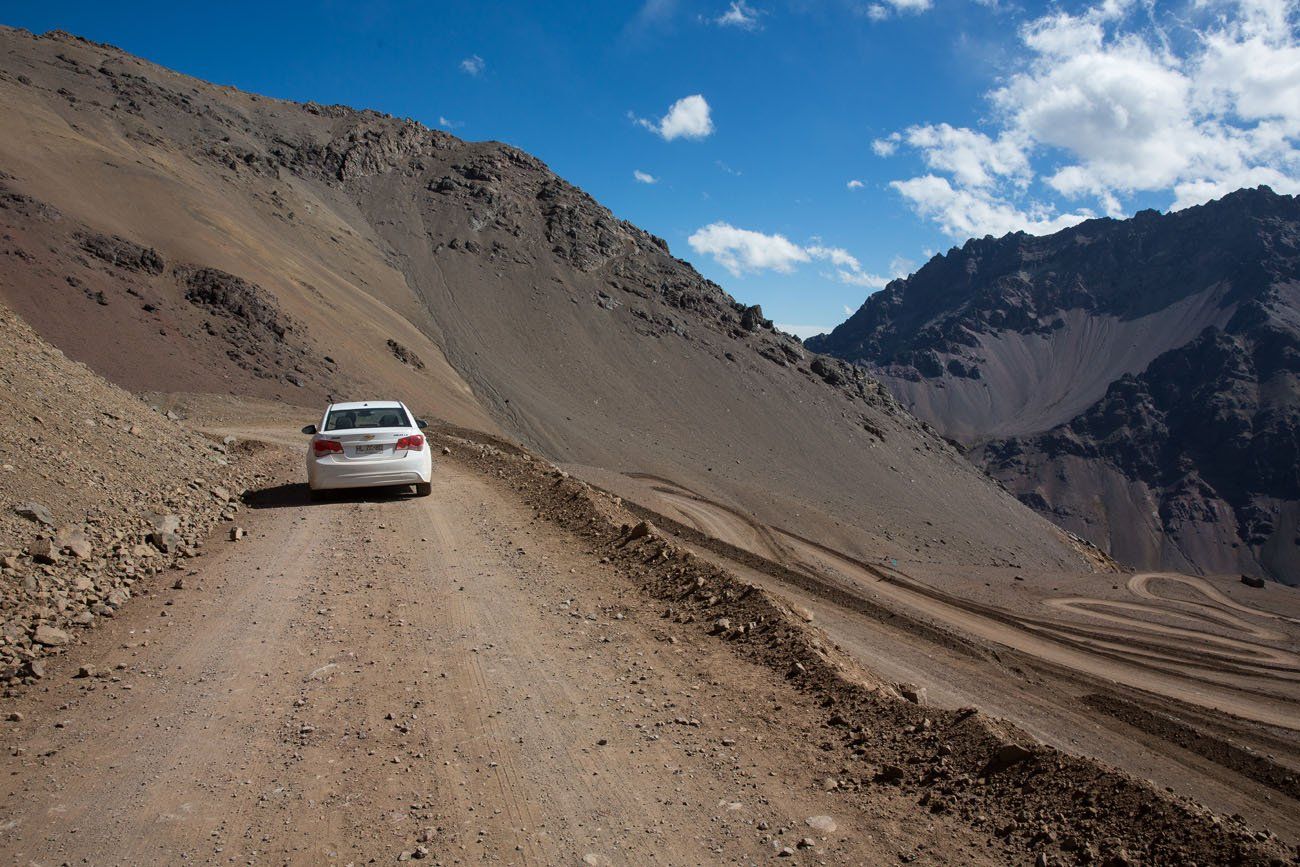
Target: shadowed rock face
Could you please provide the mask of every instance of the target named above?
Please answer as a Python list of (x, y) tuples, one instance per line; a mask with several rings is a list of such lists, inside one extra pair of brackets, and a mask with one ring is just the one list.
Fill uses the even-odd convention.
[(1018, 235), (969, 242), (874, 296), (834, 333), (809, 340), (810, 347), (857, 361), (878, 373), (904, 404), (945, 433), (972, 446), (969, 454), (1027, 503), (1132, 565), (1265, 575), (1292, 583), (1300, 581), (1300, 537), (1296, 521), (1300, 477), (1300, 201), (1263, 188), (1239, 191), (1213, 203), (1164, 216), (1147, 211), (1128, 221), (1098, 220), (1041, 239)]
[(670, 253), (665, 242), (619, 218), (532, 156), (504, 143), (468, 141), (381, 113), (264, 98), (181, 76), (111, 48), (57, 33), (39, 37), (0, 27), (0, 256), (0, 296), (49, 340), (111, 380), (139, 391), (224, 393), (316, 404), (332, 396), (374, 394), (404, 398), (420, 413), (515, 438), (614, 487), (636, 475), (662, 477), (745, 514), (866, 557), (891, 557), (912, 565), (966, 564), (1088, 569), (1079, 544), (1001, 490), (857, 365), (817, 355)]

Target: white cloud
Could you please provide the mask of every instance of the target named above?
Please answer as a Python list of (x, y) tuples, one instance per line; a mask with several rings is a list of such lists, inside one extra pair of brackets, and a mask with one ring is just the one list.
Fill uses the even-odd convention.
[(439, 116), (438, 121), (438, 125), (446, 129), (457, 129), (465, 124), (461, 121), (457, 121), (451, 120), (443, 116)]
[(806, 248), (806, 252), (812, 257), (829, 261), (832, 265), (856, 270), (860, 270), (860, 262), (847, 251), (841, 248), (813, 245)]
[(872, 150), (877, 156), (884, 157), (892, 156), (897, 150), (899, 143), (902, 138), (901, 133), (895, 132), (888, 136), (873, 140), (872, 145)]
[(1022, 230), (1035, 234), (1047, 234), (1080, 222), (1093, 215), (1086, 211), (1052, 216), (1051, 209), (1037, 204), (1024, 211), (989, 190), (974, 190), (953, 186), (948, 179), (931, 174), (902, 181), (891, 181), (891, 186), (901, 194), (919, 215), (935, 222), (949, 235), (960, 238), (990, 234), (999, 235)]
[(759, 29), (760, 25), (759, 19), (764, 11), (752, 7), (743, 0), (733, 0), (726, 12), (714, 19), (714, 23), (723, 26), (733, 27), (746, 30), (754, 30)]
[(796, 336), (803, 340), (817, 335), (827, 333), (833, 329), (827, 326), (775, 323), (775, 327), (779, 330)]
[(678, 99), (658, 122), (632, 116), (637, 124), (657, 134), (668, 141), (678, 138), (699, 139), (707, 137), (714, 131), (709, 104), (702, 95), (696, 94)]
[(1012, 135), (1004, 134), (995, 140), (982, 133), (941, 123), (937, 125), (914, 126), (907, 130), (904, 138), (908, 145), (922, 152), (925, 163), (932, 169), (951, 173), (960, 185), (975, 187), (989, 187), (998, 179), (1005, 178), (1022, 186), (1032, 175), (1028, 160), (1022, 145)]
[(640, 183), (647, 184), (657, 184), (659, 179), (652, 175), (638, 169), (633, 172), (634, 180)]
[(851, 190), (862, 189), (865, 185), (861, 180), (855, 179), (850, 179), (846, 185), (847, 189)]
[(854, 308), (844, 304), (843, 309), (845, 316), (852, 316), (855, 312)]
[(864, 271), (858, 259), (842, 248), (823, 246), (819, 244), (814, 244), (804, 248), (811, 258), (829, 262), (835, 269), (833, 274), (825, 275), (846, 284), (876, 289), (882, 288), (888, 282), (886, 278)]
[(894, 14), (905, 13), (919, 13), (927, 11), (932, 7), (932, 0), (883, 0), (881, 2), (870, 5), (866, 10), (867, 16), (874, 21), (880, 21), (885, 20)]
[(735, 276), (767, 270), (790, 274), (797, 265), (818, 261), (829, 264), (832, 270), (822, 276), (846, 284), (877, 290), (887, 284), (888, 278), (866, 272), (857, 258), (843, 248), (826, 246), (816, 239), (806, 247), (796, 244), (780, 234), (769, 234), (738, 228), (724, 222), (716, 222), (698, 230), (688, 238), (688, 243), (696, 253), (708, 255)]
[(484, 70), (486, 65), (484, 59), (480, 56), (476, 54), (462, 60), (459, 65), (462, 71), (472, 76), (479, 76)]
[(892, 276), (896, 278), (906, 277), (911, 273), (915, 266), (915, 264), (912, 260), (896, 255), (891, 260), (889, 264), (889, 270)]
[[(1108, 0), (1078, 13), (1053, 12), (1028, 22), (1018, 34), (1028, 58), (988, 96), (995, 113), (986, 131), (940, 124), (919, 125), (872, 143), (876, 153), (887, 157), (901, 141), (918, 152), (930, 173), (892, 184), (917, 211), (955, 236), (1020, 230), (1048, 232), (1096, 213), (1124, 214), (1124, 200), (1138, 193), (1166, 193), (1173, 208), (1189, 207), (1242, 186), (1269, 184), (1280, 192), (1300, 193), (1300, 45), (1297, 0), (1196, 0), (1186, 15), (1130, 0)], [(1043, 184), (1036, 202), (1031, 191), (1035, 183)]]
[(869, 289), (873, 291), (883, 288), (889, 283), (889, 278), (859, 270), (840, 269), (835, 272), (836, 279), (843, 283)]
[(697, 253), (709, 255), (736, 277), (751, 271), (772, 270), (788, 274), (796, 264), (810, 261), (809, 253), (780, 234), (770, 235), (735, 227), (725, 222), (716, 222), (698, 230), (688, 238), (688, 243)]

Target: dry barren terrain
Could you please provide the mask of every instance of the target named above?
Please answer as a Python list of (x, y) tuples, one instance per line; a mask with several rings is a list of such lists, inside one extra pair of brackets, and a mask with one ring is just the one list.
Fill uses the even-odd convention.
[[(1294, 840), (1295, 782), (1186, 751), (1184, 763), (1157, 762), (1173, 783), (1204, 788), (1169, 794), (1079, 755), (1137, 759), (1159, 735), (1125, 752), (1113, 732), (1090, 732), (1104, 711), (1063, 713), (1063, 692), (1080, 681), (1004, 640), (897, 603), (888, 617), (819, 589), (812, 568), (791, 583), (773, 562), (725, 555), (721, 539), (632, 526), (631, 506), (505, 445), (448, 429), (438, 435), (435, 495), (422, 501), (397, 492), (310, 504), (298, 479), (297, 450), (280, 449), (274, 471), (242, 495), (239, 542), (223, 527), (208, 540), (209, 553), (152, 576), (129, 603), (47, 659), (46, 672), (7, 700), (3, 850), (12, 863), (364, 863), (426, 858), (436, 863), (704, 864), (709, 863), (1054, 863), (1285, 858)], [(211, 416), (199, 426), (293, 442), (289, 418), (199, 398)], [(1012, 709), (989, 686), (1008, 657), (1030, 666), (1008, 688), (1037, 695), (1036, 708)], [(1060, 751), (988, 713), (1025, 723), (1069, 722), (1084, 738)], [(1189, 605), (1233, 604), (1212, 591), (1189, 599)], [(1137, 575), (1128, 590), (1150, 594), (1155, 579)], [(875, 656), (872, 643), (894, 644), (888, 659)], [(1064, 605), (1088, 608), (1096, 602), (1067, 596)], [(1250, 812), (1244, 823), (1212, 815)], [(1259, 619), (1238, 605), (1242, 623)]]

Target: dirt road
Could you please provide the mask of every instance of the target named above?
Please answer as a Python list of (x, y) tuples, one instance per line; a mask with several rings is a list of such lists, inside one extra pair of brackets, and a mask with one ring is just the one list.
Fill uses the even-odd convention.
[(159, 576), (145, 595), (50, 665), (45, 684), (8, 705), (0, 798), (0, 851), (9, 863), (388, 863), (408, 856), (437, 863), (749, 864), (781, 857), (788, 863), (1000, 863), (1006, 857), (993, 837), (925, 809), (889, 786), (847, 799), (821, 782), (842, 770), (812, 735), (822, 715), (772, 671), (746, 663), (717, 642), (660, 618), (656, 605), (635, 595), (617, 573), (505, 492), (452, 463), (441, 463), (431, 498), (347, 498), (315, 507), (295, 484), (257, 492), (241, 521), (251, 534), (239, 543), (213, 540), (195, 569)]

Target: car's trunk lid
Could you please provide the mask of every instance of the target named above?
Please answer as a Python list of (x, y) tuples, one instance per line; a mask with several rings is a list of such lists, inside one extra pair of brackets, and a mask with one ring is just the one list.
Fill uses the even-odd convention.
[(403, 437), (410, 435), (410, 431), (404, 428), (364, 428), (323, 433), (320, 438), (338, 441), (343, 447), (344, 451), (342, 457), (349, 460), (363, 460), (389, 457), (394, 454), (397, 441)]

